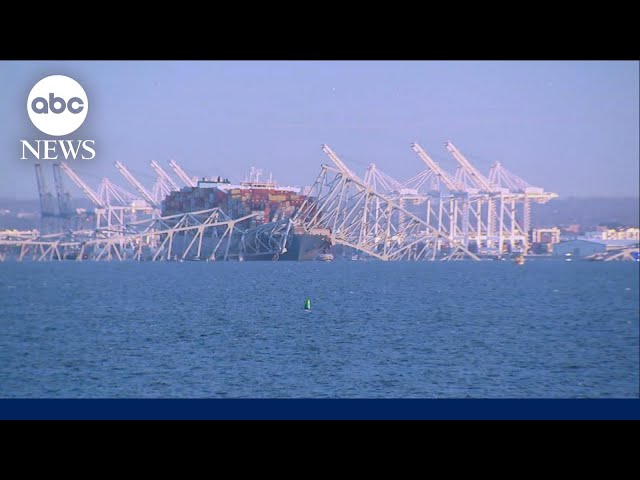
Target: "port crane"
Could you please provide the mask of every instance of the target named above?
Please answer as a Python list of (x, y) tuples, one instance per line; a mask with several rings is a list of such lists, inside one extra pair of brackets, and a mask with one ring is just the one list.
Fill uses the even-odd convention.
[(180, 187), (177, 184), (162, 168), (155, 160), (150, 160), (150, 164), (154, 171), (157, 173), (158, 177), (162, 179), (168, 186), (169, 191), (179, 191)]
[[(65, 162), (60, 162), (60, 168), (87, 197), (95, 205), (94, 212), (96, 219), (96, 228), (108, 227), (106, 231), (110, 235), (118, 235), (118, 229), (125, 225), (126, 215), (135, 213), (136, 207), (135, 203), (136, 197), (125, 190), (112, 184), (108, 179), (104, 178), (101, 183), (99, 193), (97, 193), (86, 184)], [(137, 209), (149, 208), (146, 204), (137, 206)], [(111, 203), (113, 199), (117, 200), (120, 205), (115, 205)]]
[(334, 153), (328, 145), (322, 143), (321, 148), (329, 158), (340, 170), (344, 172), (350, 177), (358, 179), (359, 178), (354, 172), (350, 170), (342, 160)]
[[(417, 142), (410, 145), (427, 169), (402, 183), (370, 164), (361, 179), (328, 145), (323, 144), (322, 149), (332, 162), (323, 166), (320, 175), (293, 217), (235, 233), (225, 240), (222, 257), (277, 253), (285, 249), (289, 231), (297, 230), (313, 234), (329, 235), (334, 243), (341, 244), (382, 260), (423, 260), (477, 258), (476, 251), (481, 254), (503, 253), (504, 249), (527, 248), (531, 202), (544, 203), (558, 195), (531, 185), (496, 161), (486, 177), (449, 141), (444, 145), (458, 166), (454, 176), (428, 155)], [(178, 177), (172, 177), (155, 161), (149, 162), (157, 177), (153, 188), (146, 189), (119, 161), (115, 165), (137, 193), (131, 193), (103, 178), (95, 192), (63, 162), (54, 171), (59, 212), (69, 212), (70, 200), (62, 185), (60, 171), (64, 172), (83, 192), (95, 206), (97, 233), (92, 238), (89, 259), (130, 258), (132, 250), (138, 260), (151, 252), (153, 259), (176, 260), (176, 254), (184, 258), (216, 260), (218, 254), (205, 253), (207, 248), (220, 252), (215, 245), (206, 247), (210, 235), (202, 236), (205, 231), (221, 236), (230, 235), (238, 219), (222, 219), (217, 212), (202, 213), (201, 223), (192, 223), (191, 212), (179, 216), (158, 217), (162, 197), (183, 185), (196, 188), (198, 179), (190, 177), (173, 159), (168, 163)], [(21, 258), (29, 251), (39, 259), (60, 259), (60, 247), (70, 254), (82, 245), (89, 245), (85, 231), (72, 232), (76, 239), (67, 245), (69, 231), (54, 237), (47, 234), (25, 243), (22, 239), (11, 248), (22, 245)], [(54, 197), (47, 190), (39, 164), (36, 173), (43, 217), (57, 217)], [(135, 213), (141, 211), (153, 214), (148, 223), (136, 223)], [(254, 182), (259, 180), (258, 171), (254, 170)], [(215, 222), (216, 228), (208, 230)]]
[(451, 192), (458, 192), (462, 191), (461, 185), (458, 184), (446, 171), (441, 168), (439, 164), (430, 157), (418, 143), (413, 143), (409, 146), (414, 150), (427, 166), (436, 176), (439, 181)]
[(159, 205), (152, 193), (147, 190), (128, 170), (120, 161), (116, 161), (115, 164), (116, 167), (123, 176), (140, 194), (145, 201), (155, 209), (159, 208)]
[(50, 217), (55, 216), (55, 212), (53, 198), (52, 194), (48, 190), (46, 183), (45, 178), (43, 174), (41, 164), (37, 163), (35, 166), (36, 177), (40, 203), (42, 217)]
[(128, 206), (135, 202), (145, 202), (137, 196), (111, 182), (107, 177), (103, 177), (99, 185), (97, 194), (102, 203), (106, 205), (111, 205)]
[(72, 206), (71, 198), (69, 193), (65, 191), (59, 164), (53, 164), (53, 173), (57, 199), (59, 216), (64, 219), (68, 219), (72, 218), (75, 212)]
[(106, 204), (101, 201), (97, 194), (64, 162), (60, 162), (60, 167), (76, 186), (82, 190), (85, 195), (89, 198), (95, 206), (102, 209), (106, 208)]
[(186, 174), (186, 172), (173, 160), (169, 160), (168, 164), (174, 171), (179, 178), (184, 182), (186, 186), (193, 187), (197, 187), (197, 182)]
[(379, 169), (375, 164), (371, 163), (365, 172), (364, 179), (364, 184), (371, 186), (376, 192), (392, 194), (397, 193), (402, 189), (402, 184), (390, 176)]
[(466, 186), (473, 185), (481, 191), (494, 193), (496, 190), (482, 174), (474, 167), (450, 141), (445, 142), (446, 148), (460, 165), (458, 172), (458, 181)]

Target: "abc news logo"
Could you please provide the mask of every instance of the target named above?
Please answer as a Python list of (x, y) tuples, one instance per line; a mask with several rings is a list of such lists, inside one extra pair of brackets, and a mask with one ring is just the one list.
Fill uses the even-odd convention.
[[(73, 114), (79, 114), (84, 108), (84, 104), (83, 100), (77, 97), (73, 97), (67, 102), (62, 98), (56, 97), (54, 93), (49, 93), (49, 98), (48, 100), (42, 97), (36, 97), (31, 103), (31, 108), (34, 113), (39, 114), (47, 114), (50, 112), (56, 114), (63, 113), (67, 109)], [(59, 107), (55, 106), (59, 103)]]
[[(34, 85), (28, 97), (27, 104), (27, 111), (30, 119), (36, 128), (49, 136), (65, 136), (77, 130), (85, 120), (88, 112), (89, 104), (86, 93), (81, 85), (72, 78), (61, 75), (53, 75), (42, 79)], [(22, 160), (28, 159), (30, 154), (38, 160), (74, 159), (79, 158), (85, 160), (94, 159), (95, 153), (95, 140), (35, 140), (31, 142), (24, 140), (19, 140), (22, 144)]]

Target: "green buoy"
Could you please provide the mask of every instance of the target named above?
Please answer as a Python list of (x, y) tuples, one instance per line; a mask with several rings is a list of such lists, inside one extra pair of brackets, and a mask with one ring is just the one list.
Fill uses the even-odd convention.
[(304, 309), (307, 310), (311, 310), (311, 303), (310, 299), (306, 299), (304, 303)]

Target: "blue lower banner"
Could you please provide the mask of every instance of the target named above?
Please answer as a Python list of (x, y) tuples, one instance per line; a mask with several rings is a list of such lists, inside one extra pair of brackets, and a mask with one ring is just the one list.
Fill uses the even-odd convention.
[(452, 399), (448, 400), (412, 399), (1, 399), (0, 404), (0, 419), (119, 419), (123, 420), (132, 419), (295, 419), (339, 420), (356, 419), (364, 420), (387, 419), (559, 419), (640, 419), (640, 399), (522, 399)]

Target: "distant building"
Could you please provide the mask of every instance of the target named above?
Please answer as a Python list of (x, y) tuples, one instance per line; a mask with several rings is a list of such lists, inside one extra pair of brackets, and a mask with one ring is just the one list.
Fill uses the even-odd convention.
[(555, 244), (560, 242), (560, 238), (561, 232), (559, 228), (555, 227), (551, 228), (544, 228), (534, 229), (532, 233), (532, 239), (533, 243), (540, 243)]
[(617, 229), (603, 228), (599, 227), (596, 231), (585, 232), (584, 238), (603, 240), (640, 240), (640, 228), (636, 227), (633, 227)]

